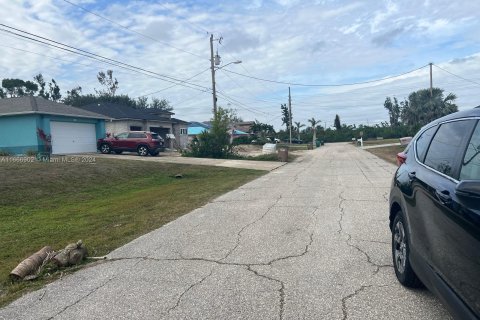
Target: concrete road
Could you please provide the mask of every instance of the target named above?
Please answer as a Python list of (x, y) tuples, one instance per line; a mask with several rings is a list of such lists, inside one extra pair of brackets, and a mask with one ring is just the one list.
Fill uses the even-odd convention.
[(107, 261), (75, 273), (23, 297), (0, 311), (0, 319), (448, 319), (448, 314), (435, 297), (426, 290), (407, 290), (397, 283), (391, 264), (390, 251), (390, 235), (387, 215), (389, 186), (395, 167), (350, 144), (331, 144), (307, 153), (299, 162), (283, 166), (256, 180), (218, 198), (212, 202), (112, 252)]

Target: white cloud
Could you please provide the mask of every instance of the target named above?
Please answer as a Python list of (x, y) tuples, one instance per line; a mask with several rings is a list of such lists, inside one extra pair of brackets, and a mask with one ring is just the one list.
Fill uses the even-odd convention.
[[(248, 2), (198, 2), (188, 5), (183, 2), (150, 3), (146, 1), (116, 2), (76, 2), (129, 28), (159, 40), (146, 39), (65, 3), (43, 0), (29, 2), (5, 1), (0, 18), (6, 24), (149, 70), (183, 80), (209, 67), (209, 41), (206, 29), (224, 37), (224, 45), (217, 48), (225, 63), (239, 59), (243, 64), (228, 66), (233, 71), (262, 78), (301, 83), (349, 83), (381, 78), (411, 70), (432, 61), (452, 72), (468, 79), (475, 78), (480, 70), (480, 42), (478, 30), (480, 26), (475, 14), (480, 8), (480, 3), (468, 1), (455, 5), (446, 0), (439, 0), (429, 6), (388, 1), (362, 2), (353, 0), (304, 2), (281, 0), (277, 2), (256, 0)], [(98, 86), (95, 76), (98, 71), (112, 68), (120, 83), (120, 92), (135, 97), (169, 87), (171, 83), (98, 62), (12, 37), (0, 31), (0, 78), (13, 77), (29, 79), (41, 71), (47, 79), (56, 78), (64, 92), (76, 85), (81, 85), (86, 93)], [(380, 122), (388, 119), (383, 103), (386, 96), (407, 97), (410, 92), (428, 86), (428, 72), (424, 71), (380, 83), (349, 87), (317, 88), (292, 87), (294, 106), (294, 120), (305, 123), (308, 118), (314, 117), (331, 122), (337, 112), (345, 123)], [(217, 71), (217, 83), (220, 90), (240, 103), (229, 101), (219, 94), (219, 105), (235, 107), (244, 119), (272, 120), (275, 127), (279, 127), (280, 104), (287, 102), (288, 85), (262, 82), (232, 74)], [(156, 95), (174, 102), (176, 116), (188, 120), (207, 120), (211, 115), (212, 95), (177, 85)], [(478, 104), (474, 92), (478, 91), (473, 83), (455, 77), (434, 68), (434, 84), (459, 95), (458, 103), (462, 108)], [(190, 81), (204, 87), (212, 87), (209, 71)], [(1, 46), (9, 46), (67, 60), (61, 61)]]

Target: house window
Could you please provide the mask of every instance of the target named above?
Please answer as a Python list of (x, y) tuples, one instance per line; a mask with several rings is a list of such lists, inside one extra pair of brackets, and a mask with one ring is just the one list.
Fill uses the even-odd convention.
[(180, 131), (181, 136), (182, 135), (186, 135), (187, 133), (187, 129), (185, 128), (181, 128)]
[(130, 126), (130, 131), (142, 131), (142, 127), (138, 126)]

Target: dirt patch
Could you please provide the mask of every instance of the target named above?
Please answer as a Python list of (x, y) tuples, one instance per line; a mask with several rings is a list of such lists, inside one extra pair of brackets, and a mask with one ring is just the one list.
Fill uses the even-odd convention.
[(263, 146), (259, 145), (243, 145), (243, 144), (234, 147), (234, 152), (238, 153), (239, 155), (246, 156), (257, 156), (262, 154), (262, 150)]

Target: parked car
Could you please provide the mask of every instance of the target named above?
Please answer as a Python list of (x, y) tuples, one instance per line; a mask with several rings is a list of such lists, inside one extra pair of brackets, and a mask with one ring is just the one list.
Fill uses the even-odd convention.
[(141, 156), (147, 156), (148, 154), (155, 156), (165, 149), (163, 138), (156, 133), (144, 131), (134, 131), (130, 132), (121, 133), (113, 137), (97, 140), (97, 148), (101, 153), (108, 154), (113, 151), (117, 154), (121, 154), (124, 151), (136, 152)]
[(397, 155), (398, 168), (394, 176), (390, 194), (390, 228), (392, 232), (392, 254), (395, 273), (400, 283), (408, 287), (419, 287), (422, 283), (431, 291), (437, 295), (456, 319), (480, 319), (480, 106), (472, 110), (458, 112), (439, 119), (423, 127), (408, 145), (405, 151)]

